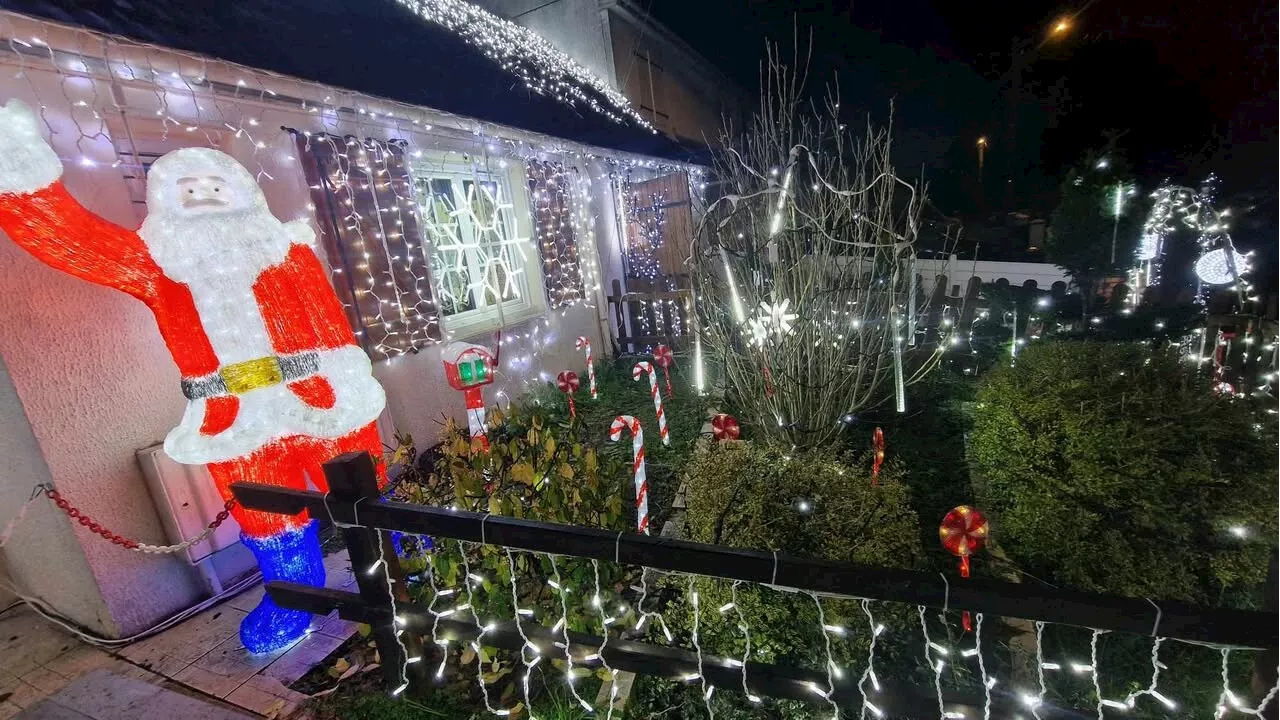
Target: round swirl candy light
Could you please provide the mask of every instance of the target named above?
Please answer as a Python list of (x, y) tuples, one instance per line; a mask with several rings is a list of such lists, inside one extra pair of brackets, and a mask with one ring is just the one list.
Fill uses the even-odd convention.
[[(1231, 272), (1228, 262), (1227, 248), (1219, 248), (1206, 253), (1195, 263), (1195, 271), (1199, 279), (1203, 282), (1210, 285), (1220, 285), (1234, 282), (1235, 278)], [(1249, 270), (1248, 261), (1246, 256), (1232, 249), (1235, 267), (1238, 275), (1243, 275)]]

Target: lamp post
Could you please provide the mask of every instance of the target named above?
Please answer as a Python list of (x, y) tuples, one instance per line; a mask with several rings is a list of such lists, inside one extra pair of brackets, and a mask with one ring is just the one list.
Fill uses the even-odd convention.
[(985, 156), (985, 151), (987, 147), (988, 143), (986, 136), (982, 136), (977, 139), (978, 157), (978, 172), (980, 182), (983, 171)]

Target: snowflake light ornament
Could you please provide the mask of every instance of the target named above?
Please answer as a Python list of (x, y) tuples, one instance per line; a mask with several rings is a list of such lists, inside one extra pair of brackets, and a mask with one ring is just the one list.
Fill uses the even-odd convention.
[(748, 320), (745, 324), (753, 344), (762, 347), (771, 333), (780, 337), (787, 335), (793, 328), (793, 324), (797, 317), (795, 313), (788, 312), (790, 299), (785, 299), (776, 305), (761, 301), (757, 314)]

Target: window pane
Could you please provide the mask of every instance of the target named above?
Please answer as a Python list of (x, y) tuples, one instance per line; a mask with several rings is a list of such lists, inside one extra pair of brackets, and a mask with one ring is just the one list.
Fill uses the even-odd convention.
[(469, 275), (465, 246), (467, 242), (465, 231), (455, 214), (456, 206), (454, 180), (447, 178), (419, 178), (416, 184), (421, 204), (426, 210), (423, 226), (431, 244), (431, 265), (440, 293), (439, 304), (442, 315), (453, 315), (476, 307), (469, 291)]

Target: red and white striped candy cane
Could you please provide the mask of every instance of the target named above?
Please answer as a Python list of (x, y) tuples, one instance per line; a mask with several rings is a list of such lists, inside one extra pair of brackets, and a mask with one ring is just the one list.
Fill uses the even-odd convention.
[(587, 368), (587, 372), (590, 395), (593, 400), (597, 400), (597, 386), (593, 363), (593, 355), (591, 343), (585, 336), (578, 336), (575, 342), (575, 349), (585, 349)]
[(637, 363), (633, 369), (633, 380), (639, 380), (647, 373), (651, 390), (651, 395), (654, 403), (659, 429), (660, 438), (663, 445), (669, 446), (669, 435), (664, 410), (662, 397), (659, 388), (656, 373), (651, 363), (644, 361)]
[(645, 470), (643, 439), (642, 427), (637, 419), (628, 415), (620, 415), (612, 422), (609, 436), (611, 441), (616, 442), (620, 440), (622, 431), (627, 428), (633, 436), (633, 466), (637, 514), (637, 530), (645, 534), (649, 534), (649, 520), (647, 496), (648, 491)]

